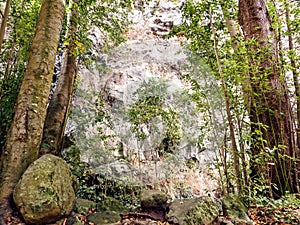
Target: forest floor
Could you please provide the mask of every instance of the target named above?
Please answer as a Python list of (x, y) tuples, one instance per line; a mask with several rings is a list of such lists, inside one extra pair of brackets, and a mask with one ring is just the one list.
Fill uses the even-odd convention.
[(284, 207), (279, 208), (275, 206), (270, 205), (268, 206), (259, 206), (253, 207), (248, 210), (248, 214), (251, 219), (254, 223), (254, 224), (263, 225), (263, 224), (268, 225), (299, 225), (300, 223), (300, 207), (299, 205), (296, 209), (294, 206), (290, 206)]
[[(248, 213), (249, 217), (253, 223), (253, 225), (300, 225), (300, 205), (296, 208), (290, 205), (284, 208), (279, 208), (275, 206), (267, 205), (269, 206), (257, 206), (249, 208)], [(119, 223), (110, 224), (113, 225), (173, 225), (167, 221), (159, 220), (155, 220), (155, 216), (153, 214), (149, 213), (132, 212), (125, 215), (121, 215)], [(222, 225), (229, 224), (230, 218), (220, 216), (212, 225)], [(90, 213), (94, 213), (94, 211), (91, 211), (86, 214), (80, 217), (81, 221), (86, 225), (95, 225), (92, 223), (88, 222), (86, 218)], [(237, 225), (243, 225), (242, 223)]]
[[(270, 206), (258, 206), (249, 208), (248, 214), (254, 225), (300, 225), (300, 205), (296, 208), (292, 206), (288, 206), (284, 208), (278, 208), (274, 206), (268, 205)], [(146, 213), (133, 212), (125, 215), (120, 215), (120, 222), (115, 223), (109, 225), (173, 225), (167, 221), (155, 220), (154, 216)], [(19, 213), (15, 213), (11, 218), (7, 218), (7, 225), (26, 225), (19, 217)], [(87, 216), (97, 211), (93, 209), (84, 214), (76, 215), (83, 225), (89, 225), (96, 225), (88, 221)], [(225, 221), (230, 221), (230, 218), (224, 218), (220, 217), (213, 225), (231, 224)], [(69, 224), (67, 218), (65, 218), (61, 222), (51, 225), (65, 225)]]
[[(292, 208), (281, 208), (281, 209), (269, 207), (263, 207), (253, 207), (248, 210), (248, 214), (250, 218), (254, 225), (300, 225), (300, 208), (296, 209)], [(130, 213), (126, 215), (123, 215), (118, 223), (110, 224), (113, 225), (173, 225), (167, 221), (156, 220), (149, 215), (137, 213)], [(229, 224), (230, 218), (226, 218), (219, 217), (212, 225), (222, 225)], [(95, 225), (87, 221), (87, 215), (82, 215), (81, 220), (85, 225)], [(238, 225), (243, 225), (242, 223)]]

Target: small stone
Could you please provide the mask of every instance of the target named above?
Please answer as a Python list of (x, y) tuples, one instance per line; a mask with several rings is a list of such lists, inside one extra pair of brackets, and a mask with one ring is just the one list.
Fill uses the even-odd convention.
[(73, 216), (69, 218), (68, 218), (65, 224), (66, 225), (83, 225), (83, 223), (79, 220), (77, 216)]
[(91, 214), (87, 217), (88, 222), (90, 222), (97, 225), (101, 225), (111, 223), (115, 223), (119, 221), (121, 219), (119, 214), (115, 212), (110, 211), (106, 211), (104, 212), (99, 212)]
[(74, 207), (74, 212), (79, 213), (85, 213), (89, 211), (90, 209), (95, 208), (93, 209), (97, 208), (97, 203), (94, 202), (86, 199), (76, 199)]

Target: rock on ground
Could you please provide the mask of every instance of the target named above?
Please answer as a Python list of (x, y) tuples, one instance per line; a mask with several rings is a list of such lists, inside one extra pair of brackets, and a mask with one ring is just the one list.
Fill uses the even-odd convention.
[(116, 223), (120, 221), (120, 217), (119, 213), (111, 211), (106, 211), (104, 212), (99, 212), (92, 214), (90, 214), (87, 218), (88, 222), (89, 222), (96, 225), (102, 225), (112, 223)]
[(239, 197), (233, 194), (227, 194), (229, 195), (225, 195), (222, 199), (223, 214), (229, 219), (230, 219), (233, 224), (241, 224), (245, 225), (252, 224), (252, 223), (247, 213), (247, 209), (240, 199), (239, 198)]
[(170, 209), (167, 215), (167, 220), (173, 224), (178, 225), (205, 225), (212, 224), (218, 217), (220, 209), (220, 204), (212, 198), (204, 196), (206, 197), (195, 198), (193, 199), (175, 199), (170, 206)]
[(96, 209), (97, 207), (97, 203), (86, 199), (84, 199), (79, 198), (75, 200), (75, 202), (74, 206), (73, 211), (80, 214), (83, 214), (87, 212), (91, 209)]
[(147, 209), (160, 208), (162, 209), (166, 207), (166, 204), (168, 200), (168, 195), (160, 191), (154, 190), (142, 190), (140, 194), (140, 198), (141, 208), (143, 209)]
[(69, 168), (66, 162), (60, 158), (53, 155), (48, 154), (43, 156), (30, 165), (21, 178), (14, 190), (13, 197), (14, 201), (26, 223), (31, 224), (44, 224), (54, 222), (58, 220), (62, 217), (69, 214), (72, 210), (75, 199), (75, 194), (73, 186), (76, 182), (76, 181)]

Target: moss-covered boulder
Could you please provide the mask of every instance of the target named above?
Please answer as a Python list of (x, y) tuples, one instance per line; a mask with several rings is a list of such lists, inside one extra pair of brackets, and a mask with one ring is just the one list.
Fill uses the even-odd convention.
[(43, 156), (30, 165), (21, 178), (14, 190), (13, 197), (14, 201), (26, 223), (31, 224), (43, 224), (55, 222), (62, 217), (69, 214), (72, 211), (75, 199), (75, 193), (73, 188), (75, 179), (70, 170), (66, 162), (60, 158), (53, 155), (48, 154)]
[(123, 203), (118, 200), (114, 198), (109, 196), (104, 196), (103, 194), (102, 199), (102, 201), (98, 202), (96, 207), (97, 211), (101, 212), (106, 211), (118, 212), (119, 214), (122, 213), (126, 213), (130, 210), (126, 208)]
[[(86, 213), (92, 209), (96, 209), (97, 213), (91, 213), (87, 218), (88, 222), (92, 224), (99, 225), (106, 225), (114, 224), (120, 221), (121, 219), (120, 215), (123, 214), (127, 213), (130, 211), (123, 204), (123, 203), (116, 199), (108, 196), (103, 195), (102, 196), (101, 195), (102, 201), (98, 202), (94, 202), (86, 199), (76, 199), (73, 211), (78, 215)], [(73, 223), (70, 223), (70, 225), (73, 225)]]
[(142, 190), (140, 194), (140, 200), (141, 208), (145, 210), (146, 209), (165, 208), (166, 204), (168, 200), (168, 195), (160, 191), (156, 190)]
[(169, 210), (166, 217), (169, 222), (173, 224), (180, 225), (208, 225), (213, 223), (218, 217), (220, 209), (220, 203), (216, 202), (213, 198), (207, 197), (199, 197), (201, 198), (189, 199), (175, 199), (171, 204)]
[(222, 199), (223, 213), (228, 219), (230, 219), (233, 224), (239, 224), (248, 225), (253, 224), (249, 217), (248, 218), (247, 209), (239, 197), (233, 194), (227, 194), (229, 195), (225, 195)]

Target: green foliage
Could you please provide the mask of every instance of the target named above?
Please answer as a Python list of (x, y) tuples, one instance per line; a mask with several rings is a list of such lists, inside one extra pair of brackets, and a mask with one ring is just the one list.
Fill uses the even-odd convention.
[[(95, 173), (90, 166), (90, 165), (84, 162), (80, 158), (80, 150), (75, 146), (71, 146), (71, 148), (63, 153), (63, 157), (68, 164), (72, 172), (77, 178), (79, 182), (79, 187), (76, 196), (79, 198), (87, 199), (96, 202), (101, 202), (103, 207), (107, 207), (105, 205), (105, 201), (111, 199), (107, 197), (109, 196), (116, 199), (122, 203), (128, 208), (136, 207), (138, 204), (138, 200), (139, 194), (141, 187), (135, 186), (131, 186), (127, 184), (116, 181), (112, 178), (106, 177)], [(115, 204), (116, 208), (118, 206)]]
[[(81, 91), (80, 89), (76, 91), (76, 96), (79, 98), (84, 98), (85, 102), (88, 103), (82, 110), (78, 108), (73, 108), (70, 117), (76, 124), (76, 140), (81, 140), (77, 144), (77, 148), (84, 149), (93, 158), (93, 162), (97, 164), (98, 163), (100, 164), (112, 162), (115, 151), (122, 147), (117, 140), (117, 138), (112, 131), (112, 120), (109, 113), (104, 104), (103, 97), (101, 93), (97, 93), (93, 90), (89, 90)], [(86, 137), (85, 133), (90, 131), (90, 127), (86, 125), (91, 125), (97, 129), (91, 133), (93, 134)], [(98, 94), (97, 98), (94, 97)]]
[(164, 131), (162, 135), (162, 139), (165, 140), (163, 151), (170, 152), (174, 152), (174, 148), (179, 144), (182, 134), (181, 125), (178, 116), (178, 112), (170, 106), (168, 105), (167, 96), (167, 84), (162, 80), (157, 81), (153, 79), (148, 83), (141, 86), (136, 93), (138, 99), (135, 103), (130, 105), (128, 111), (129, 120), (132, 124), (131, 128), (132, 132), (136, 135), (139, 140), (144, 140), (148, 136), (146, 132), (152, 133), (153, 132), (157, 132), (155, 125), (161, 123), (165, 125)]
[[(123, 36), (128, 26), (128, 14), (132, 7), (132, 1), (123, 0), (119, 1), (115, 1), (103, 0), (99, 1), (91, 0), (81, 0), (75, 3), (78, 7), (79, 18), (78, 25), (78, 32), (76, 33), (76, 37), (78, 45), (81, 46), (80, 57), (83, 61), (83, 62), (88, 64), (92, 61), (97, 57), (96, 53), (108, 51), (113, 47), (118, 45), (126, 39)], [(100, 46), (96, 46), (95, 39), (100, 43)]]
[[(178, 27), (175, 27), (171, 34), (171, 35), (175, 34), (179, 32), (183, 32), (186, 37), (192, 41), (188, 44), (189, 49), (191, 49), (193, 53), (199, 55), (203, 61), (209, 65), (213, 70), (217, 68), (216, 61), (214, 56), (212, 34), (210, 23), (209, 24), (210, 10), (213, 10), (214, 25), (218, 31), (217, 36), (218, 39), (222, 39), (226, 37), (224, 34), (225, 27), (225, 23), (220, 4), (216, 1), (206, 1), (204, 2), (200, 1), (196, 2), (191, 0), (187, 0), (183, 8), (183, 24)], [(222, 59), (225, 55), (221, 54)], [(224, 47), (224, 42), (222, 44)], [(221, 43), (219, 47), (221, 47)]]

